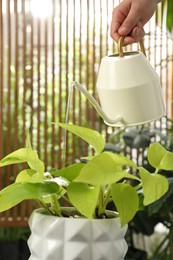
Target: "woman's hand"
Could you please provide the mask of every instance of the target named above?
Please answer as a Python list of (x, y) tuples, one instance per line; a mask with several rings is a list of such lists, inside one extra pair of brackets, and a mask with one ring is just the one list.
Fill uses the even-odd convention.
[(129, 44), (134, 42), (138, 42), (143, 38), (145, 33), (143, 28), (144, 26), (150, 19), (153, 15), (156, 9), (157, 4), (162, 1), (160, 0), (124, 0), (115, 8), (114, 8), (112, 16), (111, 28), (110, 33), (112, 38), (113, 38), (117, 43), (120, 36), (125, 36), (124, 43), (125, 44)]

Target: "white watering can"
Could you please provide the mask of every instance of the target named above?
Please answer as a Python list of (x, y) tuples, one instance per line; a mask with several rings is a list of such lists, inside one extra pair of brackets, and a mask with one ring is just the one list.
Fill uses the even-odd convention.
[(101, 105), (101, 107), (92, 95), (80, 84), (74, 81), (72, 85), (79, 89), (89, 100), (99, 114), (103, 119), (107, 125), (116, 126), (131, 126), (140, 124), (144, 124), (148, 122), (154, 121), (166, 115), (166, 111), (162, 95), (161, 88), (158, 76), (153, 68), (145, 56), (145, 49), (143, 43), (143, 39), (140, 43), (141, 51), (125, 52), (123, 54), (123, 37), (120, 37), (118, 44), (118, 54), (115, 54), (102, 58), (99, 70), (96, 87)]

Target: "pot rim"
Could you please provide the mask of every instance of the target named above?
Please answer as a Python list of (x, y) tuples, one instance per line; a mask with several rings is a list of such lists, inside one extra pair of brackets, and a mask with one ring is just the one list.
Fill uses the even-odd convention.
[[(49, 214), (44, 208), (39, 208), (37, 209), (36, 209), (32, 212), (34, 213), (43, 215), (54, 218), (67, 219), (74, 220), (72, 219), (77, 220), (81, 220), (96, 221), (100, 221), (115, 220), (120, 221), (119, 216), (118, 218), (118, 213), (114, 211), (110, 210), (106, 210), (105, 212), (111, 217), (105, 218), (95, 218), (91, 219), (91, 220), (83, 216), (71, 217), (62, 216), (61, 218), (61, 216), (57, 216)], [(62, 211), (63, 211), (63, 210), (67, 212), (67, 213), (73, 211), (77, 212), (78, 211), (74, 208), (76, 207), (61, 207)]]

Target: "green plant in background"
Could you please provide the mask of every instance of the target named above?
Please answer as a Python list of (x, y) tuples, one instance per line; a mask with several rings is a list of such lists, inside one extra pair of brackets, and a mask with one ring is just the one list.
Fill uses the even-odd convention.
[[(165, 195), (157, 201), (147, 206), (143, 207), (143, 209), (137, 213), (131, 222), (130, 222), (126, 239), (127, 239), (129, 245), (129, 249), (128, 253), (125, 258), (126, 260), (133, 259), (141, 259), (164, 260), (172, 260), (173, 254), (172, 250), (173, 240), (173, 176), (173, 170), (160, 170), (160, 174), (166, 177), (169, 183), (169, 188)], [(117, 133), (112, 135), (109, 140), (112, 143), (108, 143), (106, 147), (109, 147), (111, 152), (123, 152), (127, 154), (135, 160), (137, 159), (138, 163), (143, 167), (149, 172), (152, 173), (154, 169), (148, 160), (147, 156), (148, 148), (152, 144), (157, 140), (165, 149), (171, 152), (173, 151), (173, 120), (166, 118), (162, 122), (162, 126), (161, 128), (159, 122), (157, 122), (151, 127), (144, 126), (124, 129)], [(140, 239), (142, 235), (151, 237), (155, 232), (155, 228), (158, 223), (162, 223), (167, 230), (165, 234), (159, 235), (159, 241), (152, 243), (150, 252), (145, 252), (146, 248), (144, 247), (142, 252), (138, 247), (133, 239), (135, 235), (140, 234)], [(134, 158), (137, 154), (138, 158)], [(157, 235), (154, 236), (157, 238)]]
[(173, 1), (169, 0), (168, 0), (167, 11), (167, 27), (170, 32), (172, 31), (173, 27), (173, 15), (172, 17), (173, 9)]
[(168, 0), (166, 1), (162, 1), (161, 6), (162, 4), (162, 15), (161, 20), (162, 18), (162, 23), (166, 22), (165, 23), (166, 27), (171, 34), (173, 27), (173, 15), (172, 17), (173, 11), (173, 2), (172, 0)]
[(28, 240), (27, 239), (30, 233), (29, 227), (1, 227), (0, 230), (0, 241), (7, 242), (16, 241), (22, 239)]
[[(45, 208), (49, 214), (63, 216), (60, 201), (64, 200), (76, 208), (77, 212), (81, 215), (89, 219), (106, 217), (105, 209), (112, 200), (117, 210), (121, 221), (122, 226), (129, 222), (140, 208), (140, 201), (142, 196), (144, 205), (149, 205), (163, 196), (168, 191), (168, 180), (160, 174), (160, 170), (169, 170), (173, 169), (173, 154), (157, 143), (152, 144), (148, 150), (148, 160), (155, 170), (151, 173), (142, 167), (137, 166), (134, 162), (122, 154), (115, 154), (104, 150), (105, 144), (104, 138), (96, 131), (86, 128), (74, 125), (58, 123), (58, 125), (64, 129), (67, 130), (86, 141), (92, 147), (96, 153), (92, 156), (85, 157), (86, 163), (77, 163), (59, 170), (54, 169), (49, 172), (45, 173), (44, 163), (39, 159), (37, 154), (31, 147), (29, 141), (26, 148), (22, 148), (8, 155), (0, 161), (0, 167), (18, 163), (22, 163), (26, 162), (28, 164), (27, 168), (21, 171), (18, 175), (14, 183), (8, 186), (0, 191), (0, 212), (4, 211), (18, 204), (23, 200), (32, 199), (38, 202), (41, 206)], [(135, 169), (138, 173), (137, 175), (130, 173), (129, 168)]]

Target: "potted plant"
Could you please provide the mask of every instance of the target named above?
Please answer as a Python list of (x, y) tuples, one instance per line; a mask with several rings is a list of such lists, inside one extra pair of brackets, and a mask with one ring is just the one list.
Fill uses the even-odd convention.
[[(143, 204), (147, 205), (161, 198), (168, 191), (168, 180), (158, 172), (162, 169), (173, 169), (173, 153), (169, 152), (158, 143), (151, 144), (148, 150), (148, 159), (150, 163), (156, 170), (151, 174), (145, 169), (137, 166), (137, 164), (122, 154), (115, 154), (108, 151), (104, 151), (105, 141), (101, 134), (94, 130), (75, 125), (59, 123), (59, 127), (69, 131), (86, 141), (89, 145), (93, 147), (94, 155), (85, 157), (86, 163), (80, 162), (58, 170), (53, 169), (45, 173), (45, 168), (43, 162), (39, 159), (37, 154), (32, 148), (28, 140), (26, 148), (22, 148), (8, 155), (0, 161), (0, 167), (6, 166), (11, 164), (22, 163), (26, 162), (29, 165), (18, 174), (14, 183), (6, 187), (0, 191), (0, 210), (1, 212), (9, 209), (24, 200), (31, 199), (35, 200), (40, 204), (41, 208), (33, 212), (29, 220), (29, 224), (31, 229), (31, 235), (28, 242), (31, 253), (30, 260), (64, 260), (80, 259), (85, 260), (99, 260), (103, 259), (112, 260), (116, 260), (124, 259), (127, 249), (124, 237), (127, 227), (127, 223), (132, 219)], [(117, 209), (117, 213), (111, 212), (107, 210), (107, 205), (112, 201)], [(64, 201), (73, 206), (71, 207), (62, 207)], [(133, 174), (133, 168), (136, 174)]]

